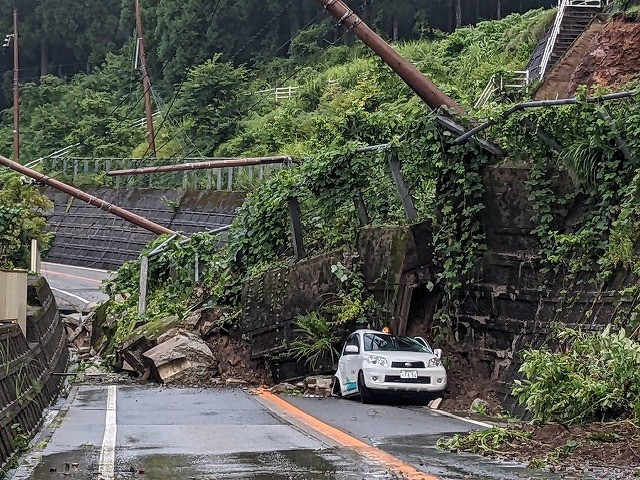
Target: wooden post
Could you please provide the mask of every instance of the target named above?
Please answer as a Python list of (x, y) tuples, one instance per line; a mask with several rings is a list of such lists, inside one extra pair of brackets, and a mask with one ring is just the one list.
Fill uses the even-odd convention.
[(147, 306), (147, 290), (148, 274), (149, 260), (148, 256), (145, 255), (141, 257), (140, 264), (139, 302), (138, 307), (138, 313), (140, 317), (145, 314)]
[(389, 164), (394, 182), (403, 205), (407, 218), (410, 222), (414, 222), (419, 218), (409, 189), (406, 184), (401, 169), (401, 164), (399, 159), (396, 154), (392, 154), (389, 158)]
[(293, 197), (288, 200), (291, 225), (294, 254), (297, 262), (305, 257), (305, 253), (303, 236), (301, 224), (301, 211), (299, 202), (297, 198)]
[(356, 209), (361, 226), (365, 227), (365, 226), (369, 225), (370, 221), (367, 210), (366, 205), (363, 198), (361, 194), (358, 194), (354, 199), (354, 205)]
[(14, 323), (19, 325), (24, 335), (26, 336), (26, 319), (27, 297), (27, 281), (28, 275), (26, 271), (18, 270), (0, 270), (0, 322)]
[(30, 270), (31, 271), (37, 274), (40, 274), (41, 268), (41, 258), (37, 239), (32, 239), (31, 244)]

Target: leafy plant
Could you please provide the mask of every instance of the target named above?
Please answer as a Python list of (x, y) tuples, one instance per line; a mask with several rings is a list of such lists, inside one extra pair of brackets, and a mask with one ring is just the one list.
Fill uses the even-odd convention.
[(322, 360), (330, 360), (334, 365), (337, 360), (339, 353), (336, 347), (341, 338), (334, 333), (331, 326), (327, 320), (316, 312), (310, 314), (299, 316), (295, 324), (297, 336), (296, 340), (292, 342), (289, 348), (289, 353), (295, 358), (303, 361), (314, 370)]
[(590, 334), (566, 328), (560, 329), (555, 335), (561, 346), (560, 351), (554, 352), (546, 348), (528, 351), (523, 354), (524, 362), (520, 370), (525, 379), (515, 382), (512, 392), (533, 416), (537, 422), (557, 421), (570, 424), (587, 421), (604, 421), (626, 415), (634, 416), (640, 414), (640, 344), (628, 337), (623, 329), (616, 331), (610, 326), (600, 333)]

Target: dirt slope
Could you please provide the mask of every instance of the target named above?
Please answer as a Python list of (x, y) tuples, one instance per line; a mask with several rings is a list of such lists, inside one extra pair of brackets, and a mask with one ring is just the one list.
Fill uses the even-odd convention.
[(640, 22), (629, 19), (617, 18), (603, 25), (596, 21), (557, 64), (535, 94), (536, 100), (561, 98), (565, 98), (574, 96), (578, 87), (582, 85), (592, 86), (600, 85), (618, 89), (640, 75)]

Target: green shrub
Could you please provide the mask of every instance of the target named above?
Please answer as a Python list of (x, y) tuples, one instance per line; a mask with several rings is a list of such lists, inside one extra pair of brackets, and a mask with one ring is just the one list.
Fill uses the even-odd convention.
[(290, 344), (289, 353), (298, 360), (304, 360), (306, 364), (314, 371), (321, 360), (330, 360), (335, 363), (339, 355), (337, 348), (340, 338), (333, 330), (328, 320), (314, 311), (313, 313), (299, 316), (295, 324), (296, 326), (297, 339)]
[(541, 422), (556, 421), (566, 423), (574, 423), (588, 421), (602, 421), (627, 415), (640, 416), (640, 344), (627, 336), (623, 329), (615, 333), (609, 325), (602, 333), (594, 334), (563, 328), (556, 336), (561, 343), (561, 351), (553, 352), (546, 348), (524, 352), (524, 363), (519, 371), (524, 375), (523, 381), (516, 381), (512, 391), (533, 415), (535, 420)]

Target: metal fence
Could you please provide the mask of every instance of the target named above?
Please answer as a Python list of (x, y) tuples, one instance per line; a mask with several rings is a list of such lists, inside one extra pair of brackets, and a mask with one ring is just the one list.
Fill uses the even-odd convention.
[[(284, 164), (232, 167), (221, 169), (192, 171), (158, 175), (139, 175), (128, 177), (107, 177), (107, 173), (116, 170), (163, 165), (171, 163), (170, 159), (109, 158), (94, 158), (63, 156), (42, 159), (42, 169), (46, 174), (71, 181), (75, 184), (92, 184), (117, 188), (121, 186), (172, 189), (178, 188), (187, 189), (227, 191), (247, 191), (259, 184), (268, 176), (284, 168)], [(197, 162), (204, 160), (199, 158), (185, 159), (180, 163)]]

